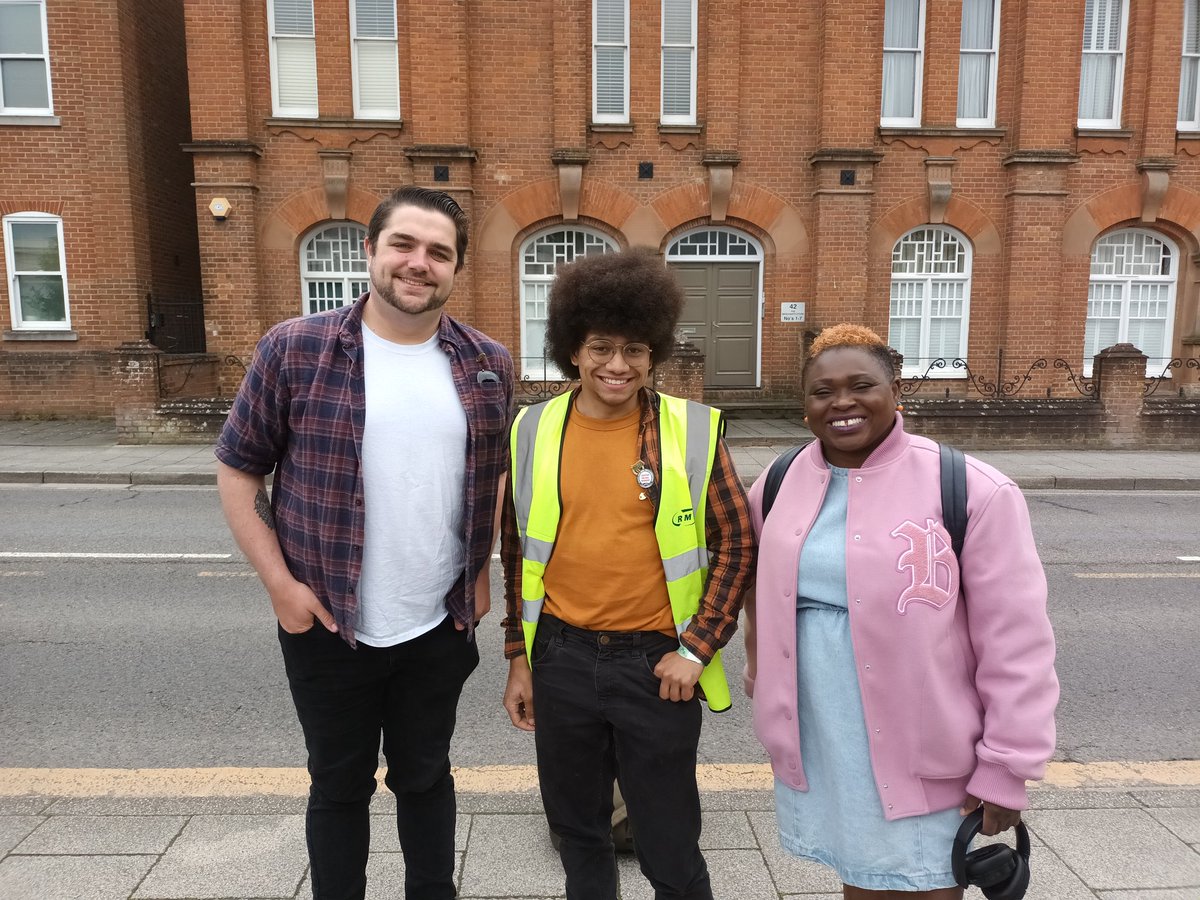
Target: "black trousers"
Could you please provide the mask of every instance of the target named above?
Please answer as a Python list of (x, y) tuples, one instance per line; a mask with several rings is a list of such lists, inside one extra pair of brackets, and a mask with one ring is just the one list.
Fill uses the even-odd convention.
[(708, 872), (698, 844), (702, 824), (695, 767), (702, 715), (699, 699), (677, 703), (659, 699), (659, 680), (652, 671), (663, 654), (677, 650), (677, 640), (656, 632), (591, 632), (570, 626), (551, 616), (542, 615), (533, 648), (533, 691), (536, 719), (535, 741), (543, 803), (550, 828), (559, 836), (568, 900), (615, 900), (617, 893), (616, 861), (610, 833), (613, 776), (617, 776), (633, 829), (640, 868), (655, 890), (655, 897), (712, 900)]
[(306, 828), (314, 900), (361, 900), (365, 896), (370, 834), (369, 802), (375, 790), (381, 734), (387, 766), (386, 785), (396, 796), (398, 834), (405, 862), (405, 896), (410, 900), (450, 900), (456, 896), (454, 842), (456, 805), (448, 751), (463, 683), (479, 662), (477, 646), (447, 618), (434, 629), (414, 639), (389, 648), (375, 648), (359, 643), (355, 650), (318, 623), (309, 631), (296, 636), (279, 629), (279, 638), (296, 711), (305, 737), (311, 781)]

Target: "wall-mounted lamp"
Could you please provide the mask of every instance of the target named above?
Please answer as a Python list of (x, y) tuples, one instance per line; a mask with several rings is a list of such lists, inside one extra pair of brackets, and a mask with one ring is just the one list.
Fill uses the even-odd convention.
[(223, 197), (216, 197), (211, 200), (208, 208), (216, 221), (222, 221), (226, 220), (231, 210), (231, 205), (227, 199)]

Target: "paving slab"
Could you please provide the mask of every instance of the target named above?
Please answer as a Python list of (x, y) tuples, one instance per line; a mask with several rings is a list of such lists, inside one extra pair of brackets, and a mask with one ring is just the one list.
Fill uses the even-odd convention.
[(1102, 900), (1196, 900), (1196, 892), (1192, 889), (1168, 889), (1165, 890), (1102, 891), (1097, 896)]
[(1200, 788), (1166, 790), (1160, 789), (1143, 789), (1131, 790), (1130, 794), (1141, 804), (1146, 807), (1157, 808), (1200, 807)]
[(34, 815), (43, 813), (53, 804), (53, 798), (29, 796), (13, 796), (0, 798), (0, 815)]
[[(367, 872), (367, 886), (365, 900), (394, 900), (403, 894), (405, 870), (402, 854), (385, 852), (378, 853), (372, 852), (368, 859)], [(311, 872), (305, 878), (296, 896), (305, 900), (311, 899)], [(463, 854), (456, 854), (456, 879), (461, 877)], [(460, 893), (460, 898), (465, 899)]]
[(22, 841), (45, 820), (40, 816), (20, 816), (0, 815), (0, 856), (5, 855)]
[(1196, 887), (1196, 895), (1200, 896), (1200, 855), (1144, 810), (1091, 809), (1087, 810), (1036, 810), (1026, 814), (1030, 826), (1048, 847), (1093, 890)]
[[(564, 877), (560, 861), (549, 840), (543, 815), (518, 814), (514, 815), (478, 815), (473, 818), (459, 892), (465, 898), (511, 897), (515, 895), (534, 897), (559, 897), (564, 895)], [(503, 879), (497, 878), (497, 872), (505, 873)]]
[(1182, 840), (1193, 845), (1200, 844), (1200, 808), (1192, 807), (1157, 809), (1149, 811), (1152, 816)]
[(1143, 806), (1126, 790), (1103, 790), (1046, 788), (1038, 786), (1029, 789), (1029, 809), (1120, 808), (1139, 808)]
[[(779, 895), (766, 868), (762, 855), (756, 850), (714, 850), (705, 852), (714, 897), (741, 900), (777, 900)], [(640, 870), (637, 860), (630, 854), (621, 854), (618, 858), (618, 874), (621, 900), (654, 900), (654, 890)]]
[(158, 854), (165, 852), (174, 838), (179, 834), (186, 821), (184, 817), (164, 816), (51, 816), (14, 849), (14, 854), (49, 855)]
[(295, 895), (307, 867), (303, 816), (260, 815), (256, 816), (196, 816), (189, 821), (178, 838), (138, 888), (134, 896), (137, 900), (166, 900), (241, 897), (270, 898), (290, 898)]
[(307, 796), (245, 796), (241, 797), (81, 797), (56, 799), (46, 810), (47, 814), (58, 816), (85, 815), (141, 816), (155, 816), (303, 814), (307, 806)]
[(19, 856), (5, 858), (0, 864), (0, 896), (6, 900), (125, 900), (158, 859), (154, 856)]
[(733, 849), (752, 849), (757, 851), (757, 841), (744, 811), (703, 811), (702, 829), (699, 844), (702, 851)]
[(840, 893), (841, 881), (831, 869), (818, 863), (793, 857), (780, 846), (775, 815), (771, 812), (750, 812), (748, 816), (766, 864), (775, 885), (780, 894), (827, 893)]

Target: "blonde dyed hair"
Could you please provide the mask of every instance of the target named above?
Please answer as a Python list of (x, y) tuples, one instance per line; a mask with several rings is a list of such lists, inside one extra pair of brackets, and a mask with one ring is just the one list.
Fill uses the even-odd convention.
[(874, 331), (866, 326), (849, 323), (841, 323), (822, 330), (812, 343), (804, 368), (805, 374), (813, 361), (827, 350), (843, 348), (860, 348), (878, 360), (890, 379), (895, 377), (895, 363), (891, 349), (883, 339)]

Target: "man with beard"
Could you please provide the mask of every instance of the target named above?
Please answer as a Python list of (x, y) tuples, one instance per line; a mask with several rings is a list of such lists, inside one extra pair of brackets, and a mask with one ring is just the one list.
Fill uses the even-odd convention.
[[(315, 900), (360, 900), (365, 896), (370, 829), (369, 810), (382, 735), (388, 787), (396, 796), (398, 834), (405, 861), (405, 887), (408, 900), (453, 899), (455, 799), (448, 751), (462, 685), (479, 662), (473, 628), (490, 607), (488, 575), (497, 499), (507, 463), (506, 433), (512, 404), (513, 368), (507, 349), (442, 312), (465, 258), (468, 222), (458, 203), (444, 193), (408, 185), (395, 191), (374, 211), (365, 241), (371, 288), (353, 305), (276, 324), (261, 340), (217, 445), (221, 505), (237, 542), (261, 578), (272, 602), (289, 685), (305, 737), (311, 781), (306, 827)], [(269, 499), (264, 476), (274, 472)]]

